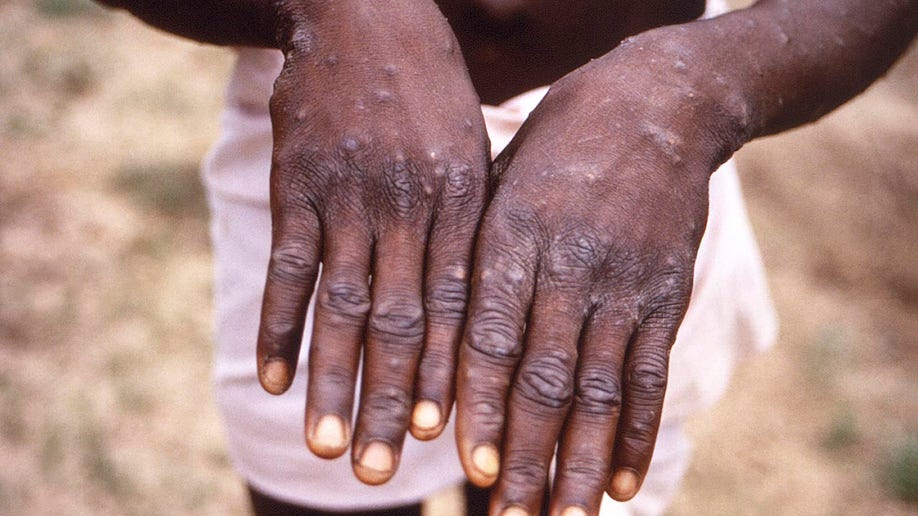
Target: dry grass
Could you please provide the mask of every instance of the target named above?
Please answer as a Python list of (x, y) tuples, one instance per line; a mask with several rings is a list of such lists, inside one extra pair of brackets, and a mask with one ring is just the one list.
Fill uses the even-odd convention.
[[(164, 37), (124, 16), (107, 13), (84, 0), (8, 0), (0, 5), (0, 206), (0, 457), (0, 514), (228, 514), (244, 512), (246, 499), (226, 460), (210, 389), (210, 267), (204, 204), (196, 179), (197, 163), (215, 134), (222, 88), (231, 60), (229, 52)], [(915, 441), (918, 430), (918, 267), (918, 101), (915, 84), (918, 61), (914, 52), (892, 77), (820, 125), (751, 146), (741, 154), (748, 195), (782, 318), (783, 333), (777, 348), (742, 367), (730, 395), (709, 415), (693, 422), (698, 454), (674, 514), (784, 514), (914, 513), (916, 507), (900, 499), (914, 496)]]

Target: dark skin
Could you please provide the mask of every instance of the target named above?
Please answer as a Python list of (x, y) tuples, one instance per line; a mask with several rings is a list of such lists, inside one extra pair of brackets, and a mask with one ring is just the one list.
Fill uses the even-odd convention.
[[(305, 0), (204, 2), (115, 0), (148, 22), (181, 35), (220, 44), (279, 46), (287, 56), (271, 105), (275, 142), (271, 181), (273, 240), (258, 346), (259, 377), (266, 390), (279, 395), (290, 386), (300, 345), (306, 308), (322, 262), (310, 362), (307, 444), (319, 457), (338, 457), (351, 446), (355, 475), (370, 485), (385, 482), (394, 474), (406, 430), (422, 440), (439, 436), (456, 396), (458, 449), (468, 477), (479, 486), (495, 485), (491, 512), (537, 512), (556, 444), (558, 461), (549, 506), (553, 514), (595, 514), (603, 491), (622, 501), (637, 493), (652, 456), (665, 391), (669, 350), (688, 304), (695, 256), (707, 218), (707, 184), (711, 173), (746, 141), (815, 120), (862, 90), (887, 69), (912, 41), (918, 24), (918, 2), (911, 0), (762, 0), (753, 7), (709, 21), (691, 21), (703, 11), (703, 2), (633, 2), (521, 0), (359, 1), (314, 2)], [(505, 151), (491, 164), (478, 100), (495, 103), (543, 83), (552, 88)], [(362, 350), (364, 374), (356, 428), (350, 428), (356, 377)]]

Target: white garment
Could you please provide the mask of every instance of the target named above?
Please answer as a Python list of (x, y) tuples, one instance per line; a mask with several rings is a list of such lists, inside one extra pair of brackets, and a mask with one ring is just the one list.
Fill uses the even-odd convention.
[[(268, 108), (273, 83), (283, 62), (279, 51), (242, 48), (228, 88), (221, 135), (205, 161), (202, 173), (212, 208), (211, 229), (215, 261), (216, 347), (214, 373), (216, 396), (225, 425), (230, 457), (241, 475), (262, 493), (293, 503), (332, 510), (358, 510), (413, 503), (465, 478), (456, 455), (453, 425), (449, 424), (440, 439), (424, 443), (406, 437), (400, 468), (390, 482), (373, 488), (355, 480), (348, 456), (332, 461), (315, 458), (305, 446), (304, 412), (307, 371), (305, 362), (312, 328), (312, 305), (309, 311), (295, 382), (287, 393), (277, 398), (262, 391), (256, 375), (255, 347), (262, 294), (270, 247), (269, 179), (272, 137)], [(604, 504), (604, 513), (631, 505), (639, 514), (658, 514), (668, 503), (688, 463), (689, 447), (680, 429), (685, 416), (716, 401), (724, 392), (735, 362), (750, 351), (767, 347), (774, 338), (776, 326), (760, 260), (744, 208), (736, 173), (731, 161), (713, 175), (710, 185), (710, 215), (696, 264), (693, 297), (672, 353), (669, 385), (657, 451), (642, 493), (630, 504)], [(545, 88), (523, 94), (497, 107), (482, 106), (495, 155), (500, 151), (546, 92)]]

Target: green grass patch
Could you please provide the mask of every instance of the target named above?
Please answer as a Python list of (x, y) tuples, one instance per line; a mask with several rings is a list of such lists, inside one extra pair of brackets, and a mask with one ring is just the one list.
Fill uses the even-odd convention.
[(101, 7), (89, 0), (37, 0), (35, 5), (38, 12), (43, 16), (47, 18), (66, 18), (80, 15), (95, 14), (102, 12)]
[(42, 473), (46, 479), (55, 479), (59, 470), (65, 459), (65, 446), (61, 428), (56, 425), (51, 425), (45, 432), (40, 451), (40, 464)]
[(25, 439), (27, 432), (27, 426), (25, 420), (23, 408), (22, 394), (15, 387), (9, 377), (5, 374), (0, 374), (0, 434), (6, 440), (13, 442), (20, 442)]
[(846, 329), (840, 325), (825, 325), (819, 332), (817, 336), (809, 345), (806, 350), (805, 361), (805, 373), (808, 380), (813, 384), (824, 387), (830, 387), (834, 384), (837, 374), (841, 368), (849, 350), (850, 342)]
[(886, 484), (895, 496), (902, 500), (913, 503), (918, 503), (918, 434), (913, 434), (890, 450), (890, 458), (886, 468)]
[(830, 422), (821, 442), (822, 447), (830, 451), (837, 451), (845, 449), (857, 443), (860, 439), (860, 432), (855, 414), (850, 408), (844, 408), (837, 411)]
[(168, 217), (192, 217), (204, 220), (208, 216), (204, 191), (199, 179), (197, 163), (135, 163), (122, 166), (118, 171), (114, 180), (114, 187), (127, 194), (143, 207)]

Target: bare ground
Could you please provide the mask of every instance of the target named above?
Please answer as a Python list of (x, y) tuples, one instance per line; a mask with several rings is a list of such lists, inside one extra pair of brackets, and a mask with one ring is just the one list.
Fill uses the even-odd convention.
[[(211, 288), (204, 202), (196, 175), (197, 163), (216, 134), (222, 87), (231, 63), (230, 52), (162, 36), (125, 16), (107, 13), (82, 0), (6, 0), (0, 7), (0, 299), (0, 514), (244, 514), (246, 501), (225, 455), (209, 384)], [(760, 239), (783, 329), (776, 348), (742, 365), (727, 397), (711, 412), (691, 422), (697, 455), (672, 514), (915, 514), (918, 477), (918, 182), (918, 53), (913, 52), (894, 72), (864, 95), (819, 124), (748, 146), (739, 156), (752, 218)]]

